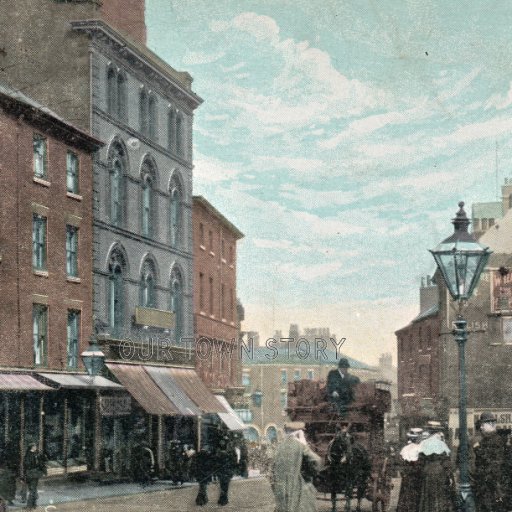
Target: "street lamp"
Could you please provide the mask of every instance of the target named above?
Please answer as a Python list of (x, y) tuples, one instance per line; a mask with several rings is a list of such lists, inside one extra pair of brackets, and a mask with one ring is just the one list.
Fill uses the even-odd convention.
[(97, 343), (95, 336), (91, 336), (90, 340), (90, 344), (87, 350), (84, 351), (81, 355), (83, 362), (89, 376), (94, 377), (99, 375), (104, 365), (105, 358), (105, 354), (101, 350)]
[(458, 302), (459, 310), (453, 333), (458, 346), (459, 372), (459, 469), (460, 477), (459, 490), (462, 500), (464, 511), (471, 512), (475, 511), (475, 506), (469, 478), (467, 423), (466, 407), (467, 403), (465, 365), (465, 346), (467, 339), (467, 322), (463, 319), (461, 312), (463, 303), (470, 298), (491, 253), (488, 247), (485, 247), (478, 243), (468, 231), (469, 221), (463, 208), (465, 202), (459, 202), (460, 208), (452, 222), (454, 226), (454, 233), (442, 242), (435, 249), (430, 250), (442, 275), (448, 289), (453, 299)]

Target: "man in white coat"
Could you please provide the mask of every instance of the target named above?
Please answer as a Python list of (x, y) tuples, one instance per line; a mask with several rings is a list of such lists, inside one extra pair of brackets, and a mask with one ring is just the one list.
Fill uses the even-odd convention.
[(272, 478), (272, 485), (276, 502), (276, 512), (316, 512), (316, 492), (312, 484), (305, 481), (301, 473), (304, 461), (305, 466), (319, 470), (321, 461), (320, 457), (309, 448), (303, 432), (304, 424), (300, 422), (285, 423), (285, 438), (278, 446), (274, 460)]

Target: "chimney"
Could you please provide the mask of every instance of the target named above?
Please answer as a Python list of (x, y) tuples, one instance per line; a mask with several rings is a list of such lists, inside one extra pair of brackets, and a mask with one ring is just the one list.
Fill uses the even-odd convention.
[(146, 45), (145, 0), (107, 0), (102, 3), (100, 9), (102, 18), (110, 25), (123, 34), (135, 41)]
[[(438, 303), (438, 293), (437, 286), (433, 282), (432, 278), (428, 275), (426, 278), (426, 286), (422, 286), (420, 289), (420, 313), (432, 307)], [(422, 277), (422, 284), (424, 282)]]

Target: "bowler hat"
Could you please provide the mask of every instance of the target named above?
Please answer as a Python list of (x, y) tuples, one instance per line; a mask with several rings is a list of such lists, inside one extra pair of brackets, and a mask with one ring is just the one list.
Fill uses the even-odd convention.
[(489, 422), (495, 422), (497, 421), (496, 417), (493, 413), (489, 412), (482, 412), (480, 416), (480, 423)]
[(338, 363), (338, 367), (341, 368), (350, 368), (350, 366), (349, 362), (347, 358), (340, 358), (339, 362)]

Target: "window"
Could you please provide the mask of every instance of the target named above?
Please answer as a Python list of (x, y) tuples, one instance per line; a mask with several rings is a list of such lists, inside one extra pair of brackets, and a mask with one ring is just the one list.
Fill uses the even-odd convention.
[(48, 309), (46, 305), (37, 304), (33, 304), (33, 338), (34, 360), (34, 364), (37, 366), (45, 366), (47, 359), (47, 343)]
[(125, 170), (127, 166), (125, 153), (121, 145), (117, 144), (112, 147), (109, 157), (110, 163), (110, 216), (112, 224), (116, 226), (121, 226), (123, 222), (123, 209), (124, 187), (124, 180)]
[(144, 87), (140, 90), (139, 101), (139, 124), (140, 132), (144, 135), (148, 135), (148, 96), (146, 91)]
[(127, 90), (126, 86), (127, 80), (123, 73), (119, 73), (117, 79), (117, 115), (119, 120), (125, 121), (127, 117)]
[(117, 75), (116, 71), (114, 67), (110, 66), (107, 71), (107, 110), (109, 114), (113, 115), (117, 114)]
[(301, 371), (300, 369), (296, 369), (294, 372), (294, 380), (296, 381), (301, 379)]
[(142, 209), (141, 207), (142, 215), (142, 235), (150, 237), (152, 233), (152, 182), (151, 178), (147, 177), (143, 180), (142, 187)]
[(67, 368), (74, 369), (78, 368), (79, 347), (80, 329), (80, 321), (81, 315), (80, 311), (72, 310), (68, 310), (67, 327)]
[(204, 247), (205, 242), (204, 237), (204, 227), (203, 223), (200, 223), (199, 227), (199, 231), (200, 245)]
[(157, 100), (154, 94), (150, 94), (148, 100), (148, 133), (149, 137), (153, 140), (157, 139), (158, 130), (157, 107)]
[(77, 155), (73, 151), (68, 151), (67, 154), (66, 180), (67, 187), (67, 191), (71, 193), (78, 194), (79, 192), (79, 160)]
[(226, 318), (225, 303), (225, 285), (223, 284), (221, 284), (221, 318), (224, 320)]
[(230, 295), (229, 314), (229, 320), (232, 322), (234, 322), (234, 316), (235, 318), (234, 311), (234, 294), (233, 289), (230, 289)]
[(174, 267), (171, 273), (171, 284), (170, 282), (171, 294), (170, 308), (175, 314), (175, 338), (176, 342), (180, 341), (183, 334), (183, 282), (181, 273), (177, 267)]
[(214, 247), (213, 244), (213, 234), (212, 230), (209, 230), (209, 248), (210, 252), (213, 252)]
[(113, 331), (113, 334), (118, 335), (121, 333), (119, 331), (122, 326), (124, 309), (123, 307), (124, 285), (123, 275), (126, 264), (125, 258), (120, 250), (117, 248), (112, 251), (109, 266), (109, 291), (108, 295), (109, 313), (109, 324)]
[(33, 146), (34, 176), (38, 178), (45, 179), (47, 178), (47, 142), (46, 138), (40, 135), (36, 134), (33, 137)]
[(204, 311), (204, 275), (203, 273), (199, 273), (199, 305), (200, 311)]
[(235, 412), (244, 423), (251, 423), (252, 421), (253, 416), (252, 415), (252, 411), (248, 409), (236, 409)]
[(234, 256), (233, 258), (234, 252), (233, 247), (231, 244), (229, 247), (229, 264), (232, 265), (233, 265), (234, 261)]
[(214, 291), (213, 277), (209, 277), (209, 313), (212, 317), (214, 314), (214, 303), (213, 299)]
[(481, 226), (483, 231), (487, 230), (488, 228), (488, 219), (486, 218), (482, 218), (481, 221)]
[(177, 114), (176, 121), (176, 154), (181, 157), (185, 156), (184, 155), (184, 123), (183, 116), (181, 112)]
[(168, 113), (168, 148), (171, 152), (175, 152), (176, 144), (176, 113), (175, 108), (171, 107)]
[(46, 248), (47, 226), (47, 218), (37, 214), (33, 214), (33, 268), (37, 270), (46, 270), (47, 264), (47, 252)]
[(251, 383), (250, 374), (246, 372), (245, 371), (242, 375), (242, 385), (246, 387), (250, 386)]
[(307, 377), (309, 380), (313, 380), (314, 378), (314, 371), (310, 369), (307, 372)]
[(155, 288), (155, 267), (153, 263), (149, 260), (144, 263), (141, 275), (140, 290), (140, 305), (144, 307), (153, 308), (156, 306)]
[(488, 224), (489, 228), (492, 227), (495, 223), (495, 219), (493, 218), (489, 218), (488, 220)]
[(286, 385), (287, 383), (287, 370), (283, 369), (282, 371), (281, 369), (281, 385)]
[(180, 245), (182, 234), (182, 212), (183, 206), (182, 201), (183, 197), (182, 190), (179, 180), (175, 173), (170, 184), (170, 205), (169, 209), (170, 213), (169, 223), (170, 233), (170, 242), (171, 246), (176, 247)]
[(78, 275), (78, 228), (74, 226), (68, 225), (66, 227), (66, 268), (68, 276), (77, 277)]
[(222, 237), (221, 242), (221, 258), (225, 260), (225, 241)]
[(281, 391), (280, 394), (280, 401), (281, 409), (284, 411), (287, 407), (288, 396), (287, 391)]

